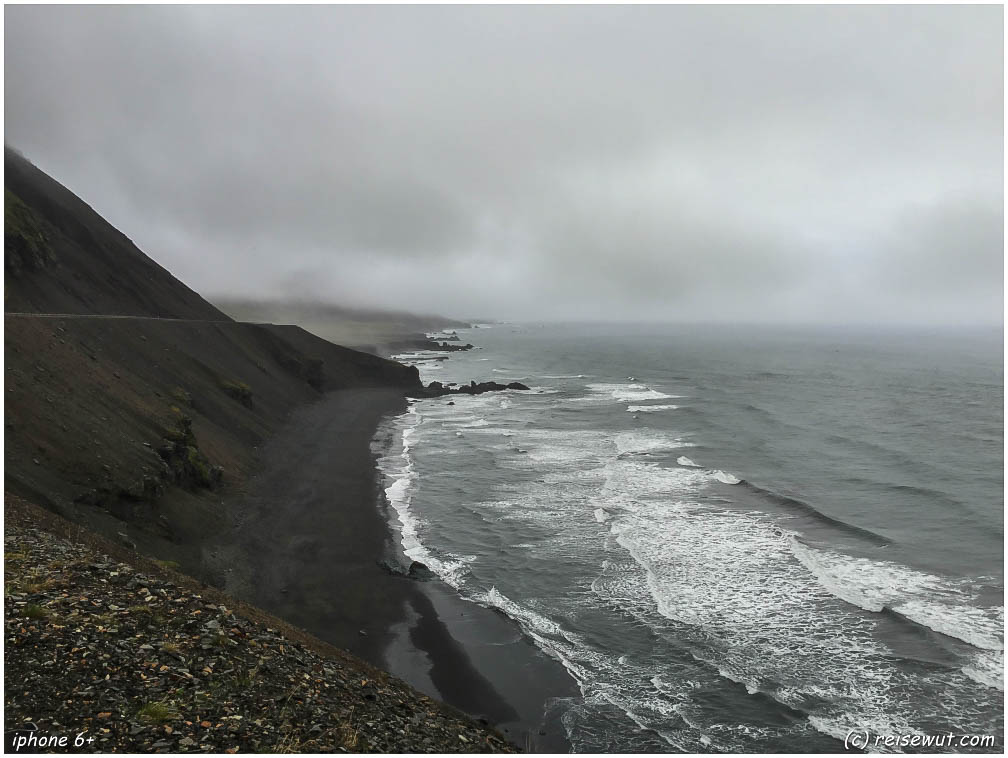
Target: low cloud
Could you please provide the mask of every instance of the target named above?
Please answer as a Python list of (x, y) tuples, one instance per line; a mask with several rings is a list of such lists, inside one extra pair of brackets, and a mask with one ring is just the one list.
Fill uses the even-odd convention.
[(76, 192), (156, 259), (200, 292), (279, 297), (295, 291), (334, 301), (488, 317), (531, 318), (644, 318), (751, 321), (1001, 321), (1003, 306), (1003, 168), (1002, 9), (995, 7), (455, 6), (445, 7), (333, 6), (12, 6), (6, 9), (6, 140)]

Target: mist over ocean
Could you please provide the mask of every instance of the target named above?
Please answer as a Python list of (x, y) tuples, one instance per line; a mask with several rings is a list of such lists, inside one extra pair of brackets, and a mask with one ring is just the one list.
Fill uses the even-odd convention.
[(425, 563), (468, 600), (500, 609), (568, 667), (584, 698), (550, 703), (576, 751), (836, 751), (851, 728), (877, 734), (994, 734), (1003, 747), (1003, 397), (1002, 332), (736, 328), (723, 327), (553, 326), (500, 324), (459, 333), (482, 348), (441, 360), (419, 353), (402, 357), (419, 366), (424, 381), (520, 380), (533, 390), (415, 401), (407, 414), (389, 421), (400, 439), (380, 462), (406, 554)]

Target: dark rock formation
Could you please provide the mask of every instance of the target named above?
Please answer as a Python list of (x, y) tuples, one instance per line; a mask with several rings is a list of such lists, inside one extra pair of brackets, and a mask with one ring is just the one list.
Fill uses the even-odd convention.
[(253, 408), (253, 393), (250, 387), (245, 382), (222, 380), (220, 385), (222, 390), (228, 395), (249, 409)]
[(178, 429), (168, 431), (157, 453), (166, 464), (168, 476), (172, 482), (188, 490), (198, 487), (213, 488), (221, 482), (223, 475), (223, 469), (210, 463), (199, 448), (192, 430), (192, 420), (184, 416), (179, 419)]
[(452, 387), (446, 386), (440, 382), (432, 381), (427, 387), (416, 390), (409, 390), (406, 396), (417, 398), (431, 398), (454, 394), (464, 394), (473, 395), (506, 390), (513, 390), (528, 391), (529, 387), (519, 382), (512, 382), (506, 385), (491, 381), (478, 383), (471, 381), (469, 385), (465, 385), (458, 387)]
[(410, 578), (421, 581), (429, 581), (435, 579), (436, 575), (423, 563), (418, 561), (413, 561), (409, 568), (407, 576)]
[[(438, 351), (448, 352), (465, 351), (474, 349), (474, 345), (470, 343), (463, 345), (455, 345), (449, 344), (449, 342), (444, 341), (439, 343), (435, 342), (433, 347), (427, 349)], [(455, 337), (456, 341), (459, 338)]]

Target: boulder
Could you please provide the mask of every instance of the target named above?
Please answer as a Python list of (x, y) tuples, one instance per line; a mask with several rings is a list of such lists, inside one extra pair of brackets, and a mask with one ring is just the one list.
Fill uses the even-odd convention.
[(436, 576), (424, 563), (417, 561), (413, 561), (410, 566), (408, 572), (408, 576), (413, 579), (421, 581), (428, 581), (436, 578)]

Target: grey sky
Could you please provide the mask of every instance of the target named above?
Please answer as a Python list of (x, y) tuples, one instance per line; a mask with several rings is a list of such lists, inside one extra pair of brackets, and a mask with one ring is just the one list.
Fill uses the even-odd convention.
[(1001, 6), (792, 6), (158, 7), (5, 7), (6, 141), (77, 193), (159, 262), (203, 294), (291, 295), (467, 316), (517, 318), (637, 318), (750, 321), (1001, 322), (1003, 311), (1003, 26)]

